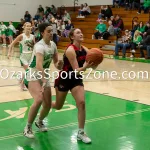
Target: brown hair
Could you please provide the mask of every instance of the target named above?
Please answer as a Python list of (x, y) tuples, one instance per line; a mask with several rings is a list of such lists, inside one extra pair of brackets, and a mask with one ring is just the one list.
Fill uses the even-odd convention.
[(73, 39), (70, 38), (74, 35), (74, 30), (75, 32), (76, 28), (72, 28), (69, 33), (69, 37), (71, 41), (71, 45), (73, 43)]

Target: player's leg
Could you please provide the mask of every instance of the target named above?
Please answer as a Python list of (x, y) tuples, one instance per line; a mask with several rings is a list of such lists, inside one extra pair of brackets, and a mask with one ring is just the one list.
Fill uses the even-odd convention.
[(35, 124), (40, 130), (40, 131), (44, 132), (48, 130), (46, 126), (45, 126), (43, 121), (44, 119), (49, 113), (51, 106), (51, 94), (52, 96), (51, 91), (51, 87), (49, 82), (48, 81), (47, 86), (44, 91), (43, 95), (44, 97), (42, 105), (43, 106), (38, 119), (35, 123)]
[(24, 130), (24, 135), (28, 137), (29, 138), (34, 138), (34, 135), (32, 131), (32, 125), (37, 115), (39, 109), (42, 104), (43, 100), (44, 100), (43, 93), (41, 91), (42, 88), (40, 83), (37, 79), (37, 81), (31, 81), (27, 83), (26, 82), (26, 86), (27, 86), (30, 93), (34, 100), (34, 101), (32, 105), (30, 108), (28, 115), (28, 121), (26, 126)]
[(55, 87), (56, 95), (56, 101), (54, 102), (52, 102), (52, 108), (59, 110), (63, 107), (66, 97), (68, 93), (68, 91), (61, 91), (57, 88), (59, 87)]
[(84, 93), (85, 95), (84, 86), (80, 85), (76, 86), (71, 89), (71, 92), (76, 102), (76, 103), (78, 110), (78, 115), (79, 129), (77, 137), (78, 140), (82, 140), (85, 143), (91, 143), (91, 139), (86, 135), (84, 130), (85, 122), (86, 115), (85, 106), (85, 98)]

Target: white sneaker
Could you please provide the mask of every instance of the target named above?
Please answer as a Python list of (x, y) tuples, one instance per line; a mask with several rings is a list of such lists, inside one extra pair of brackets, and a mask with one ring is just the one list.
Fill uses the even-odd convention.
[(39, 122), (40, 121), (36, 121), (35, 124), (39, 129), (41, 132), (47, 132), (48, 130), (48, 128), (44, 125), (43, 121)]
[(130, 55), (130, 58), (134, 58), (134, 56), (132, 55)]
[(133, 50), (131, 50), (132, 53), (136, 53), (135, 52), (134, 48)]
[(77, 140), (78, 140), (83, 142), (87, 144), (90, 143), (91, 143), (91, 139), (83, 132), (79, 133), (78, 131)]
[(24, 135), (25, 136), (29, 138), (34, 138), (34, 135), (32, 131), (32, 127), (28, 126), (26, 126), (23, 133)]

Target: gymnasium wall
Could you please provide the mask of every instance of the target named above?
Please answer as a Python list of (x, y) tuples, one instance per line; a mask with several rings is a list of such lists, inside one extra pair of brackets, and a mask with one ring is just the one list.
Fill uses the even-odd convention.
[[(78, 0), (79, 7), (81, 5), (79, 4), (88, 3), (88, 5), (92, 5), (90, 6), (95, 5), (112, 5), (112, 0)], [(62, 4), (66, 6), (73, 6), (73, 4), (74, 0), (62, 0)]]
[[(10, 20), (14, 22), (19, 22), (21, 18), (24, 18), (25, 11), (27, 11), (27, 9), (33, 18), (37, 11), (37, 9), (40, 4), (45, 8), (45, 6), (51, 6), (52, 2), (52, 0), (0, 0), (0, 21), (9, 22)], [(54, 0), (57, 1), (59, 0)]]

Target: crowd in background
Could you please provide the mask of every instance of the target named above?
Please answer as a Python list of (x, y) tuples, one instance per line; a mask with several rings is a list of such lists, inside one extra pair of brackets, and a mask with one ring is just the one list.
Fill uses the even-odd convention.
[[(124, 58), (126, 55), (126, 49), (129, 48), (131, 49), (131, 57), (133, 57), (137, 47), (140, 47), (141, 57), (141, 58), (145, 57), (143, 51), (143, 50), (147, 50), (148, 57), (147, 57), (149, 60), (150, 56), (150, 24), (149, 22), (143, 23), (145, 22), (140, 22), (134, 21), (133, 29), (131, 30), (125, 29), (123, 19), (119, 16), (121, 15), (114, 15), (110, 6), (106, 5), (107, 6), (100, 6), (100, 11), (98, 15), (97, 16), (96, 20), (98, 23), (96, 27), (95, 28), (95, 32), (92, 36), (92, 39), (108, 40), (109, 36), (114, 36), (120, 37), (120, 42), (116, 42), (115, 52), (115, 56), (118, 56), (118, 53), (120, 49), (122, 49), (123, 55)], [(16, 28), (14, 27), (12, 22), (9, 22), (9, 26), (8, 27), (2, 22), (1, 21), (0, 30), (0, 36), (3, 42), (3, 45), (5, 48), (6, 44), (6, 38), (8, 37), (10, 43), (12, 42), (14, 33), (16, 35), (22, 33), (23, 29), (22, 27), (25, 22), (31, 22), (32, 24), (32, 34), (34, 34), (37, 42), (40, 38), (40, 35), (38, 31), (38, 26), (39, 24), (44, 22), (51, 23), (53, 28), (53, 40), (56, 44), (56, 46), (58, 42), (60, 37), (65, 37), (67, 38), (71, 29), (75, 26), (72, 24), (70, 15), (65, 9), (63, 13), (64, 14), (59, 14), (57, 8), (53, 5), (51, 5), (51, 7), (46, 6), (45, 9), (40, 4), (37, 12), (33, 18), (27, 10), (25, 13), (24, 18), (22, 18), (20, 22)], [(150, 8), (150, 0), (143, 0), (142, 4), (140, 0), (113, 0), (113, 6), (111, 7), (123, 7), (126, 9), (124, 10), (136, 9), (138, 14), (140, 14), (142, 9), (144, 13), (148, 13), (148, 12)], [(86, 2), (85, 4), (81, 4), (79, 11), (78, 9), (78, 14), (77, 18), (84, 18), (91, 14), (92, 13), (90, 7)], [(121, 35), (124, 34), (123, 36)]]

